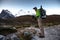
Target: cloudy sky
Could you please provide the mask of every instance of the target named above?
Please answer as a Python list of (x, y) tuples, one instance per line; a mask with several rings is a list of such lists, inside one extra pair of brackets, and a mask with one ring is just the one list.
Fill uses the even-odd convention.
[[(2, 11), (2, 9), (7, 9), (10, 11), (15, 15), (15, 14), (19, 14), (20, 13), (20, 16), (21, 14), (25, 14), (25, 13), (28, 14), (28, 13), (26, 13), (25, 11), (31, 11), (31, 13), (30, 14), (34, 14), (35, 13), (35, 11), (33, 11), (33, 7), (35, 7), (36, 6), (37, 8), (40, 8), (41, 4), (46, 11), (47, 15), (51, 15), (51, 14), (60, 14), (60, 0), (0, 0), (0, 13)], [(24, 11), (24, 13), (22, 12), (20, 13), (21, 9)]]

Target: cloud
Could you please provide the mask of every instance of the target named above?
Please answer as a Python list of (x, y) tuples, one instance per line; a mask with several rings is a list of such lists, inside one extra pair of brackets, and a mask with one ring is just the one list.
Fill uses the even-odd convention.
[(47, 9), (46, 12), (47, 15), (58, 14), (60, 15), (60, 9)]

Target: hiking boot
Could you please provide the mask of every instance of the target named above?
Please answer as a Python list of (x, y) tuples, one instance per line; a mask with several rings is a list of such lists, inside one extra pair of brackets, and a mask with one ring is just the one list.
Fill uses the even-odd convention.
[(38, 36), (41, 38), (45, 38), (45, 36)]
[(41, 38), (45, 38), (45, 36), (43, 34), (42, 36), (40, 32), (39, 34), (40, 39)]

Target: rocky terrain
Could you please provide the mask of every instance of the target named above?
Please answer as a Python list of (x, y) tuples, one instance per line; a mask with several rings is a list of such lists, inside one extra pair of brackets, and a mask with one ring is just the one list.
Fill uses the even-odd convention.
[[(39, 35), (38, 34), (34, 34), (32, 33), (33, 34), (31, 40), (60, 40), (60, 25), (55, 25), (55, 26), (48, 27), (43, 30), (45, 31), (45, 38), (39, 38)], [(34, 32), (34, 30), (36, 31), (39, 32), (39, 28), (35, 28), (35, 27), (28, 27), (28, 28), (24, 28), (28, 30), (28, 29), (34, 29), (32, 31), (31, 30), (29, 31), (31, 33), (31, 32)], [(25, 35), (30, 34), (28, 33)], [(27, 31), (28, 32), (28, 31)], [(27, 37), (26, 37), (27, 38)]]
[[(8, 10), (3, 10), (1, 13), (1, 14), (0, 14), (1, 16), (0, 16), (0, 25), (2, 27), (2, 24), (3, 26), (7, 26), (8, 27), (10, 26), (10, 27), (18, 27), (17, 31), (18, 30), (17, 35), (19, 33), (21, 34), (22, 31), (24, 32), (24, 30), (28, 29), (27, 33), (28, 32), (32, 34), (31, 36), (32, 36), (31, 40), (60, 40), (60, 25), (57, 24), (60, 24), (60, 15), (49, 15), (49, 16), (47, 15), (46, 19), (42, 19), (42, 21), (44, 25), (43, 25), (45, 28), (44, 28), (44, 31), (45, 31), (45, 38), (39, 38), (39, 35), (37, 33), (40, 32), (39, 28), (38, 29), (37, 20), (36, 17), (32, 15), (24, 15), (24, 16), (15, 17), (12, 14), (10, 14), (10, 12)], [(19, 29), (19, 27), (23, 27), (24, 29), (22, 29), (22, 31), (20, 32), (21, 29)], [(30, 27), (31, 25), (35, 25), (35, 27), (33, 26), (33, 27)], [(26, 36), (24, 39), (27, 38)], [(37, 27), (36, 29), (35, 27)], [(36, 32), (36, 34), (34, 34)], [(55, 25), (55, 26), (52, 26)], [(26, 27), (28, 27), (26, 28)], [(31, 29), (31, 28), (33, 28)], [(36, 31), (37, 31), (37, 32)], [(21, 35), (20, 35), (21, 36)], [(23, 36), (24, 36), (24, 35)]]

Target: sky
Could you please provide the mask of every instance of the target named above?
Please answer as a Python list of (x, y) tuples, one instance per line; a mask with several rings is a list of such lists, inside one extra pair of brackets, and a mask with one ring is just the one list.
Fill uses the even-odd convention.
[[(43, 8), (47, 11), (46, 12), (47, 15), (58, 14), (60, 15), (60, 0), (0, 0), (0, 11), (1, 13), (2, 9), (8, 9), (11, 13), (12, 11), (12, 14), (20, 16), (18, 15), (24, 15), (29, 14), (30, 15), (35, 14), (35, 10), (34, 12), (33, 7), (37, 7), (39, 9), (42, 4)], [(26, 11), (31, 11), (29, 13)]]

